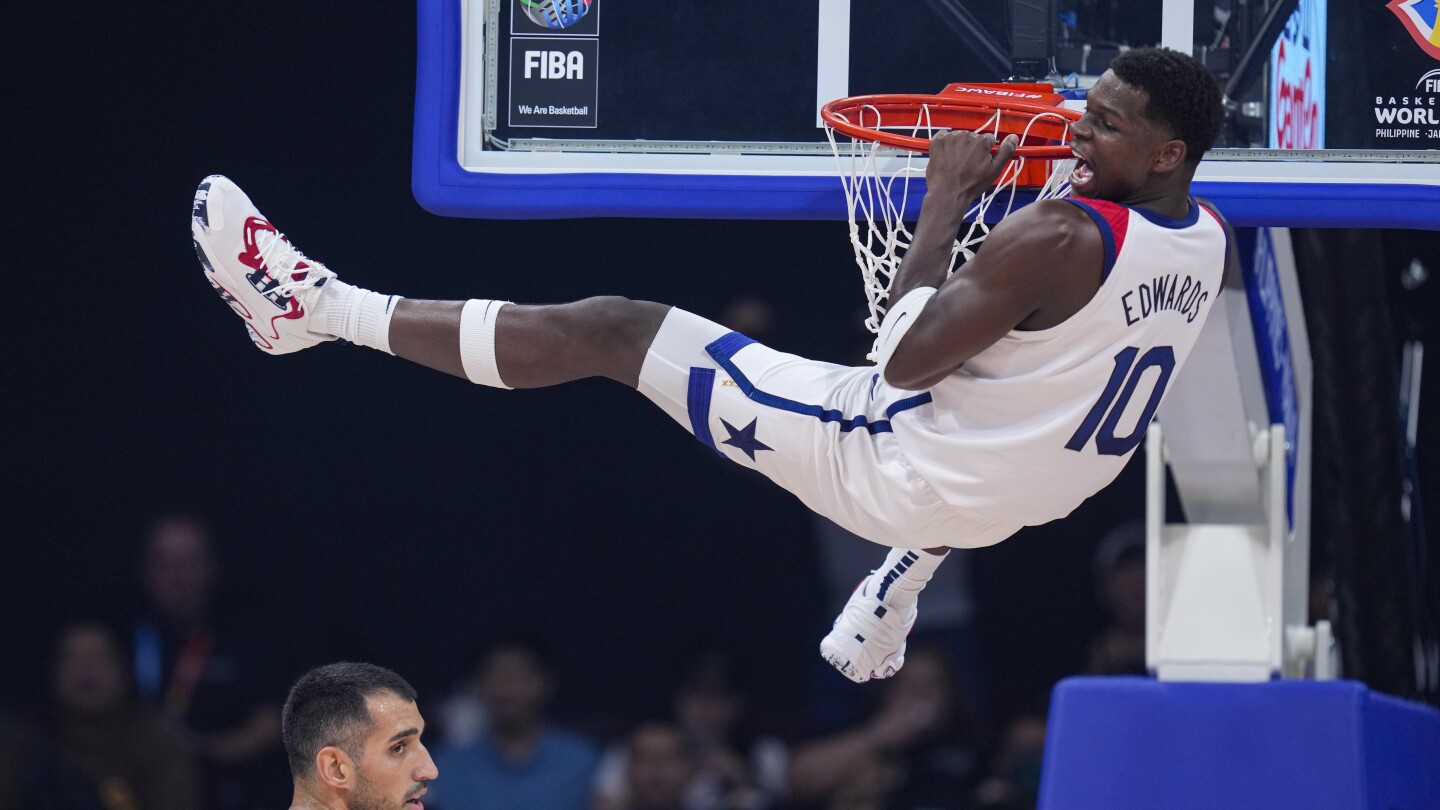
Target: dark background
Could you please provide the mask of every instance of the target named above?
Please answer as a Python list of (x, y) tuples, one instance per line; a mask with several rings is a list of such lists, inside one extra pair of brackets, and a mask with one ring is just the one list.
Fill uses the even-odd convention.
[[(576, 716), (643, 709), (655, 701), (678, 654), (710, 638), (740, 643), (763, 685), (759, 707), (781, 718), (798, 712), (830, 614), (823, 607), (809, 516), (789, 495), (741, 469), (721, 463), (636, 395), (610, 383), (582, 382), (560, 391), (500, 392), (469, 385), (367, 350), (329, 345), (281, 359), (260, 354), (202, 279), (187, 234), (190, 199), (198, 180), (216, 171), (234, 177), (298, 245), (355, 284), (414, 297), (564, 300), (604, 292), (666, 301), (714, 318), (742, 294), (769, 300), (783, 316), (770, 340), (780, 348), (835, 361), (850, 357), (863, 302), (843, 223), (612, 221), (505, 222), (445, 220), (421, 211), (408, 193), (415, 50), (412, 3), (342, 4), (259, 2), (29, 8), (11, 30), (18, 46), (7, 50), (6, 270), (8, 274), (4, 534), (0, 579), (0, 697), (18, 698), (39, 689), (53, 629), (74, 615), (129, 615), (135, 603), (135, 553), (146, 521), (164, 509), (201, 513), (220, 536), (228, 608), (265, 633), (292, 669), (344, 657), (392, 665), (430, 696), (450, 688), (475, 644), (520, 630), (542, 634), (562, 658), (562, 706)], [(1085, 644), (1102, 619), (1091, 594), (1090, 554), (1104, 529), (1142, 512), (1139, 456), (1117, 483), (1068, 518), (972, 554), (987, 677), (1000, 705), (1019, 705), (1080, 666)]]

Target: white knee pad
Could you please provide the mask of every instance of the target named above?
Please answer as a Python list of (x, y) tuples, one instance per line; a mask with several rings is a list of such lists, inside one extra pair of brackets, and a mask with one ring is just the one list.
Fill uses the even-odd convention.
[(926, 286), (913, 289), (888, 309), (880, 326), (875, 356), (876, 365), (883, 375), (884, 370), (896, 347), (915, 322), (919, 313), (937, 292), (938, 288)]
[(460, 351), (463, 370), (472, 383), (507, 389), (512, 388), (502, 381), (497, 368), (495, 352), (495, 326), (499, 311), (510, 302), (482, 299), (471, 299), (463, 306), (459, 334)]

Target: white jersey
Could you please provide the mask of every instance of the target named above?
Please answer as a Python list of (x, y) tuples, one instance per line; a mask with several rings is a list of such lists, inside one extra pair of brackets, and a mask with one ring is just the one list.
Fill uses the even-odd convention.
[(1191, 199), (1189, 215), (1181, 221), (1106, 201), (1070, 198), (1099, 226), (1105, 244), (1105, 270), (1099, 290), (1087, 304), (1058, 326), (1036, 331), (1012, 331), (929, 390), (932, 402), (897, 415), (892, 426), (907, 460), (944, 502), (993, 519), (1034, 526), (1063, 516), (1113, 480), (1138, 445), (1166, 390), (1187, 357), (1220, 290), (1228, 249), (1226, 232), (1214, 213)]

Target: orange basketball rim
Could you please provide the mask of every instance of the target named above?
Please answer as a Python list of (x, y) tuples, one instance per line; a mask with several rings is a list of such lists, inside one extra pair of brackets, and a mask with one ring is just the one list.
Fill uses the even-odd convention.
[(1082, 113), (1060, 106), (1064, 99), (1047, 84), (966, 83), (949, 85), (938, 94), (884, 94), (849, 97), (829, 102), (821, 108), (822, 120), (836, 131), (854, 138), (912, 152), (928, 153), (931, 134), (938, 131), (963, 130), (993, 134), (999, 139), (1014, 133), (1021, 138), (1015, 157), (1042, 160), (1056, 160), (1074, 157), (1068, 145), (1070, 123), (1078, 119)]

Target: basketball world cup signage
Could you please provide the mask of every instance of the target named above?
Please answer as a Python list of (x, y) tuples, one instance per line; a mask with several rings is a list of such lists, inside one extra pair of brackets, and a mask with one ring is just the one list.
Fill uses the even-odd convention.
[(1395, 56), (1385, 60), (1389, 72), (1372, 78), (1375, 118), (1375, 140), (1378, 146), (1433, 149), (1440, 145), (1440, 6), (1433, 0), (1390, 0), (1385, 6), (1394, 16), (1394, 21), (1387, 21), (1387, 37), (1395, 43)]
[(1327, 0), (1301, 0), (1291, 15), (1271, 52), (1269, 84), (1269, 147), (1288, 149), (1319, 149), (1325, 147), (1325, 86), (1327, 15)]

